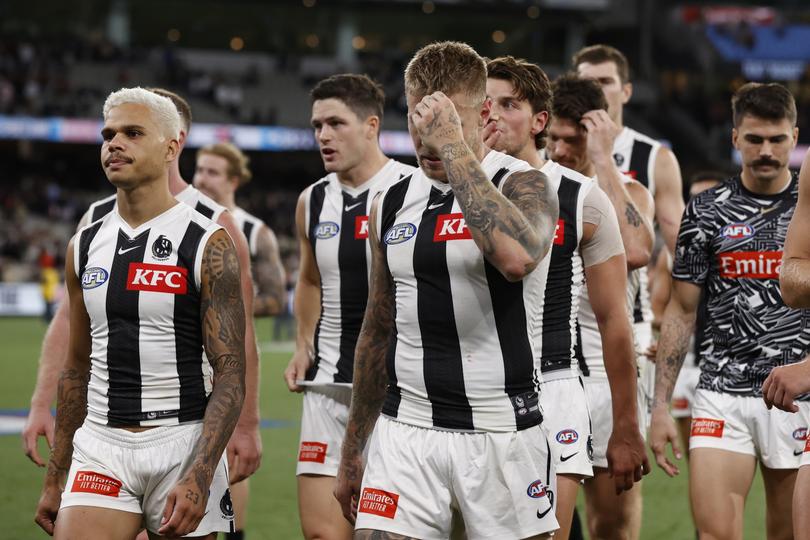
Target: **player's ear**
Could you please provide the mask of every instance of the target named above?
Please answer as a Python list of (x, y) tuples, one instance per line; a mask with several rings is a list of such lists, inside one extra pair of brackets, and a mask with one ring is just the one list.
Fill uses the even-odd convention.
[(169, 140), (167, 147), (166, 158), (166, 163), (171, 162), (175, 160), (180, 155), (181, 145), (178, 139), (173, 138)]
[(531, 124), (531, 134), (535, 136), (543, 131), (546, 127), (548, 125), (549, 115), (548, 111), (541, 111), (532, 115)]
[(633, 91), (633, 87), (632, 83), (629, 82), (622, 84), (622, 104), (628, 103), (632, 95)]
[(483, 127), (488, 121), (491, 114), (492, 105), (492, 101), (490, 97), (487, 97), (484, 101), (481, 108), (480, 117), (480, 127)]
[(380, 126), (380, 118), (375, 115), (370, 115), (365, 121), (367, 132), (367, 137), (370, 139), (374, 138), (375, 139), (379, 136)]
[(739, 134), (737, 129), (736, 127), (732, 129), (732, 143), (734, 147), (735, 148), (739, 150), (738, 144), (738, 140)]

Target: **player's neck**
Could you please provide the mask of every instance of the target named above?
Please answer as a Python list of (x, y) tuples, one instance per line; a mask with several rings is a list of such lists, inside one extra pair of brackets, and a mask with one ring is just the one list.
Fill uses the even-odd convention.
[(131, 227), (135, 228), (163, 213), (178, 203), (169, 190), (166, 177), (143, 183), (136, 187), (128, 190), (117, 189), (117, 200), (118, 212), (123, 220)]
[(789, 169), (785, 167), (776, 178), (768, 180), (759, 179), (753, 174), (749, 168), (743, 168), (741, 178), (743, 186), (749, 191), (756, 194), (767, 195), (772, 195), (780, 193), (786, 189), (792, 180), (792, 177)]
[(187, 188), (189, 185), (182, 177), (179, 168), (179, 163), (177, 159), (169, 164), (168, 177), (168, 185), (171, 195), (175, 196)]
[(545, 164), (546, 160), (542, 159), (534, 144), (534, 140), (533, 139), (528, 143), (515, 155), (513, 157), (524, 161), (536, 169), (541, 169)]
[(624, 127), (623, 120), (623, 109), (620, 109), (617, 113), (615, 118), (611, 118), (611, 119), (618, 127), (621, 131)]
[(232, 193), (227, 193), (223, 195), (222, 200), (216, 200), (216, 202), (228, 209), (232, 213), (237, 207), (235, 200), (235, 193), (231, 192)]
[(343, 184), (351, 187), (356, 188), (364, 184), (376, 175), (385, 165), (388, 162), (389, 158), (383, 154), (379, 147), (375, 147), (357, 166), (345, 171), (338, 172), (337, 175), (339, 181)]

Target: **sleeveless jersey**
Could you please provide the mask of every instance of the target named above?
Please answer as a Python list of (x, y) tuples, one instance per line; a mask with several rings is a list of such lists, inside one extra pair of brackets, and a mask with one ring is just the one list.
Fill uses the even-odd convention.
[(810, 351), (810, 310), (792, 309), (784, 304), (778, 285), (785, 237), (798, 198), (798, 177), (794, 174), (790, 184), (783, 192), (772, 195), (755, 194), (746, 189), (738, 176), (694, 197), (687, 205), (683, 216), (676, 248), (673, 278), (701, 286), (705, 290), (707, 315), (700, 345), (700, 379), (698, 388), (736, 395), (761, 397), (763, 382), (774, 367), (801, 361)]
[(83, 291), (83, 297), (90, 321), (91, 339), (91, 369), (88, 390), (88, 420), (115, 427), (128, 426), (157, 426), (202, 420), (210, 391), (213, 371), (203, 353), (200, 317), (200, 269), (204, 249), (208, 240), (220, 227), (187, 205), (179, 204), (133, 230), (115, 210), (78, 231), (74, 245), (75, 266)]
[[(226, 210), (224, 206), (220, 205), (189, 184), (188, 187), (175, 196), (177, 200), (193, 208), (199, 213), (215, 222), (219, 219), (220, 215)], [(99, 220), (111, 212), (116, 206), (116, 193), (91, 204), (87, 212), (89, 217), (89, 223), (93, 223)]]
[(247, 241), (249, 249), (251, 263), (255, 262), (258, 246), (258, 234), (262, 226), (266, 226), (264, 222), (259, 218), (248, 213), (241, 208), (237, 207), (231, 213), (238, 227), (243, 233)]
[(540, 366), (542, 380), (573, 377), (578, 376), (578, 364), (574, 361), (580, 293), (584, 286), (583, 262), (579, 247), (583, 232), (583, 206), (586, 196), (593, 186), (592, 180), (549, 159), (540, 170), (548, 177), (552, 186), (556, 187), (559, 201), (559, 217), (550, 255), (550, 261), (542, 311), (539, 340), (541, 345)]
[(354, 352), (366, 307), (371, 257), (368, 244), (368, 216), (371, 202), (377, 194), (413, 171), (412, 167), (390, 159), (372, 178), (357, 188), (343, 185), (333, 172), (309, 187), (305, 196), (305, 230), (321, 277), (321, 313), (316, 327), (314, 339), (315, 361), (304, 377), (317, 384), (351, 383), (353, 376)]
[[(395, 290), (395, 330), (387, 360), (389, 383), (382, 414), (408, 424), (429, 428), (463, 431), (507, 432), (529, 428), (541, 422), (535, 383), (535, 358), (539, 358), (541, 344), (533, 340), (540, 320), (549, 262), (548, 256), (522, 281), (510, 282), (486, 260), (472, 238), (459, 205), (449, 184), (431, 180), (420, 169), (387, 190), (381, 202), (377, 226)], [(532, 170), (530, 164), (491, 150), (480, 163), (486, 175), (500, 190), (514, 172)]]

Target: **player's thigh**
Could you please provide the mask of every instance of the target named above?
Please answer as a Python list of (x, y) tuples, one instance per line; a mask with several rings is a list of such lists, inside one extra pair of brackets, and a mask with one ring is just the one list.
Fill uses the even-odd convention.
[(742, 531), (744, 503), (752, 483), (756, 467), (756, 458), (752, 455), (713, 448), (702, 447), (690, 449), (689, 485), (690, 499), (696, 524), (699, 530), (718, 538), (741, 538)]
[(767, 526), (768, 538), (772, 540), (783, 539), (789, 539), (793, 537), (792, 530), (793, 495), (797, 476), (797, 469), (772, 469), (761, 465), (761, 469), (766, 497), (767, 519)]
[(58, 540), (83, 540), (91, 537), (97, 540), (119, 540), (123, 538), (135, 538), (141, 528), (142, 514), (94, 506), (70, 506), (60, 509), (58, 514), (54, 534), (54, 538)]
[(594, 468), (594, 477), (585, 481), (584, 487), (588, 528), (593, 538), (630, 538), (640, 522), (642, 483), (636, 483), (632, 489), (617, 495), (615, 491), (615, 482), (606, 468)]
[(340, 506), (333, 494), (335, 477), (326, 476), (302, 474), (297, 476), (299, 510), (304, 536), (308, 539), (337, 540), (348, 539), (352, 538), (352, 526), (344, 517)]
[(249, 495), (249, 479), (246, 479), (230, 485), (230, 490), (234, 513), (235, 526), (237, 530), (241, 530), (245, 527)]
[(794, 489), (793, 500), (793, 528), (795, 540), (810, 540), (810, 463), (799, 468)]

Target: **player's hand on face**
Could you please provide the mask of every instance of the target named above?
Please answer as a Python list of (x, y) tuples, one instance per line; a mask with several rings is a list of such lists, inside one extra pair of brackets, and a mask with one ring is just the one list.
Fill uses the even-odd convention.
[(53, 535), (57, 515), (61, 502), (62, 490), (57, 486), (46, 486), (43, 490), (37, 506), (35, 517), (35, 521), (48, 535)]
[(312, 366), (314, 359), (314, 351), (308, 348), (297, 348), (289, 362), (287, 367), (284, 372), (284, 379), (290, 392), (301, 392), (305, 389), (296, 383), (296, 381), (303, 380), (308, 369)]
[(497, 129), (497, 121), (490, 119), (484, 127), (482, 131), (482, 138), (484, 145), (491, 149), (496, 150), (501, 136), (502, 132)]
[(614, 481), (617, 494), (632, 488), (635, 482), (641, 481), (642, 476), (650, 473), (650, 466), (643, 439), (637, 425), (632, 424), (625, 426), (618, 425), (614, 427), (609, 440), (606, 454), (609, 472)]
[(410, 114), (412, 122), (418, 134), (423, 145), (433, 154), (440, 157), (440, 151), (445, 145), (464, 141), (460, 118), (452, 101), (443, 92), (436, 92), (426, 96), (418, 103)]
[(806, 359), (798, 363), (774, 368), (765, 381), (762, 388), (763, 398), (768, 408), (776, 407), (787, 412), (798, 412), (799, 408), (794, 401), (796, 397), (810, 391), (810, 361)]
[(195, 531), (205, 514), (209, 492), (210, 484), (202, 487), (198, 485), (196, 481), (187, 476), (177, 483), (168, 494), (158, 534), (168, 537), (180, 537)]
[(54, 435), (54, 419), (49, 409), (38, 407), (31, 409), (22, 432), (22, 444), (25, 455), (33, 462), (40, 467), (44, 467), (47, 463), (39, 456), (37, 445), (39, 436), (45, 436), (49, 448), (53, 447)]
[(237, 483), (254, 474), (261, 464), (262, 450), (262, 443), (259, 431), (259, 426), (251, 427), (245, 427), (237, 424), (229, 442), (226, 451), (229, 465), (230, 479), (231, 483)]
[(341, 456), (341, 460), (335, 484), (334, 495), (340, 505), (344, 516), (351, 524), (355, 524), (364, 468), (362, 456), (362, 452), (355, 455), (346, 455), (345, 453)]
[(602, 110), (592, 110), (584, 114), (580, 123), (587, 131), (587, 152), (592, 161), (598, 161), (601, 159), (612, 158), (613, 146), (614, 142), (620, 131), (618, 127), (611, 119), (606, 111)]
[(667, 444), (671, 444), (674, 457), (678, 460), (682, 459), (682, 453), (680, 447), (679, 438), (674, 419), (671, 416), (667, 407), (662, 406), (658, 406), (653, 408), (651, 423), (649, 434), (649, 445), (653, 452), (658, 466), (662, 469), (671, 477), (673, 477), (680, 473), (676, 464), (670, 461), (666, 451)]

